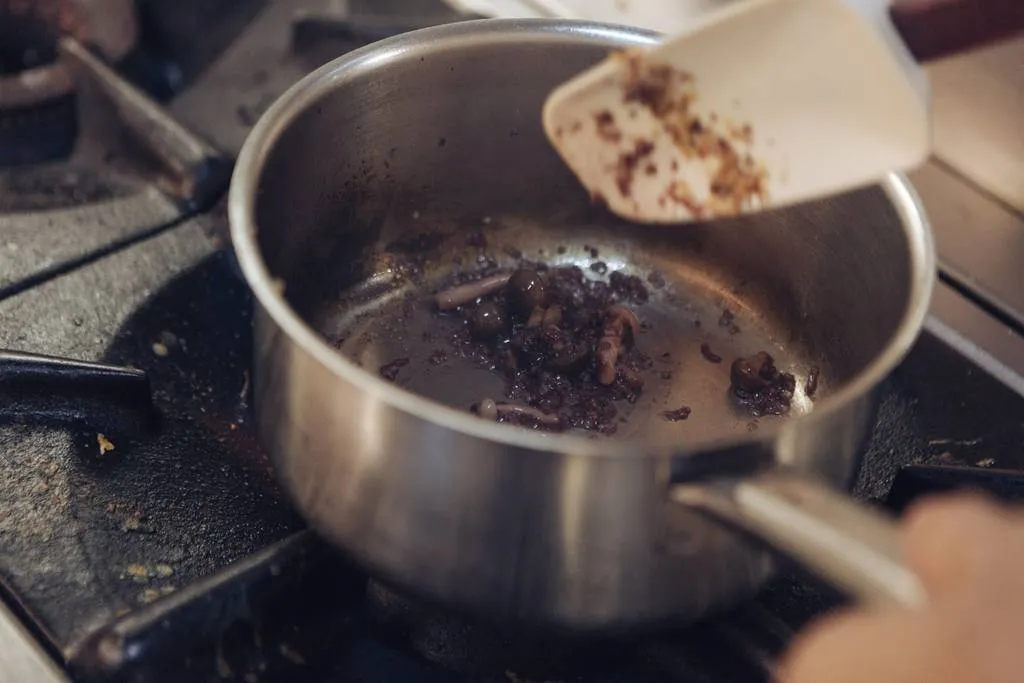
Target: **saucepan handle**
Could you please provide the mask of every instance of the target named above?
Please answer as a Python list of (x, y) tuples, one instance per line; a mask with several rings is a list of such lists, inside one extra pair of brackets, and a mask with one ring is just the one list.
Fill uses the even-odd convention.
[(672, 500), (700, 511), (754, 536), (864, 603), (891, 605), (917, 609), (926, 605), (927, 597), (919, 578), (905, 564), (897, 524), (893, 519), (809, 478), (784, 472), (769, 472), (735, 480), (674, 485), (671, 491)]

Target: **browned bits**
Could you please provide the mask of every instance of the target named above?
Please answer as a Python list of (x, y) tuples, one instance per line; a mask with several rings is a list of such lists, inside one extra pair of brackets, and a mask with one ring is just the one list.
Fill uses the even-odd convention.
[(715, 364), (721, 363), (723, 359), (711, 349), (710, 344), (705, 342), (700, 345), (700, 351), (703, 357), (708, 361)]
[(561, 306), (553, 305), (544, 312), (541, 324), (545, 327), (557, 326), (562, 320), (562, 310)]
[(730, 368), (731, 392), (738, 403), (746, 408), (753, 417), (760, 417), (764, 415), (784, 415), (789, 412), (795, 389), (795, 378), (792, 374), (780, 372), (775, 366), (773, 358), (767, 352), (760, 352), (750, 357), (736, 359)]
[(633, 343), (640, 330), (640, 324), (635, 314), (623, 306), (617, 305), (609, 308), (605, 314), (605, 320), (602, 336), (597, 345), (595, 353), (597, 368), (598, 381), (603, 385), (609, 385), (616, 380), (616, 369), (619, 357), (625, 349), (630, 347)]
[(641, 140), (636, 142), (632, 151), (621, 153), (616, 168), (616, 184), (621, 196), (629, 198), (635, 173), (637, 167), (643, 159), (651, 154), (654, 150), (654, 144), (647, 140)]
[(760, 352), (748, 358), (739, 358), (734, 361), (731, 367), (730, 377), (734, 388), (749, 392), (757, 392), (768, 388), (776, 372), (772, 357), (765, 352)]
[(739, 327), (735, 322), (735, 315), (730, 309), (726, 308), (723, 311), (718, 321), (718, 325), (727, 329), (730, 334), (733, 335), (737, 334), (741, 331)]
[(691, 80), (691, 76), (681, 71), (676, 71), (666, 65), (645, 65), (643, 56), (640, 52), (631, 50), (618, 53), (619, 57), (626, 61), (628, 73), (623, 99), (624, 103), (637, 103), (647, 108), (656, 116), (660, 117), (671, 112), (674, 105), (673, 96), (674, 82)]
[(391, 381), (395, 381), (401, 368), (408, 366), (410, 362), (410, 358), (398, 358), (391, 362), (380, 367), (379, 372), (380, 376), (386, 380)]
[(705, 208), (696, 198), (687, 183), (680, 179), (671, 181), (666, 189), (665, 194), (661, 199), (665, 197), (685, 207), (696, 218), (701, 218), (704, 216)]
[[(500, 375), (506, 380), (503, 404), (493, 399), (480, 401), (472, 409), (482, 417), (533, 429), (546, 430), (581, 429), (602, 434), (615, 433), (619, 424), (617, 401), (637, 402), (644, 387), (645, 372), (653, 370), (651, 358), (638, 349), (632, 337), (642, 331), (642, 324), (625, 304), (647, 300), (646, 288), (637, 277), (616, 272), (606, 282), (591, 280), (579, 266), (549, 267), (539, 263), (525, 268), (506, 286), (460, 309), (467, 318), (492, 303), (506, 319), (500, 334), (483, 338), (470, 325), (460, 326), (450, 338), (454, 353)], [(528, 302), (534, 304), (527, 317), (513, 312), (510, 300), (518, 286), (532, 292), (537, 280), (543, 284), (543, 296)], [(582, 249), (596, 260), (599, 249), (583, 244)], [(608, 384), (601, 384), (597, 375), (603, 371)], [(600, 367), (598, 353), (605, 355), (605, 368)]]
[[(708, 215), (734, 215), (758, 201), (763, 202), (767, 199), (766, 171), (747, 154), (741, 154), (729, 139), (748, 144), (753, 140), (753, 131), (749, 124), (733, 125), (724, 134), (716, 129), (717, 117), (712, 114), (707, 121), (702, 120), (691, 110), (696, 97), (693, 75), (665, 65), (646, 64), (643, 54), (633, 51), (618, 53), (627, 64), (627, 75), (624, 84), (623, 103), (636, 103), (646, 107), (662, 124), (672, 137), (675, 146), (686, 158), (697, 159), (716, 158), (718, 163), (711, 179), (709, 200), (704, 207), (698, 203), (690, 189), (668, 186), (663, 197), (675, 201), (699, 218)], [(671, 166), (673, 173), (679, 169), (674, 159)]]
[(805, 395), (809, 398), (813, 398), (817, 391), (819, 382), (820, 370), (817, 366), (812, 366), (808, 372), (805, 384)]
[(661, 413), (661, 417), (666, 420), (672, 422), (677, 422), (685, 420), (690, 416), (692, 411), (690, 407), (686, 406), (682, 406), (676, 410), (664, 411)]
[(616, 125), (613, 114), (609, 110), (604, 110), (594, 115), (597, 134), (601, 139), (610, 142), (618, 142), (622, 137), (621, 132)]

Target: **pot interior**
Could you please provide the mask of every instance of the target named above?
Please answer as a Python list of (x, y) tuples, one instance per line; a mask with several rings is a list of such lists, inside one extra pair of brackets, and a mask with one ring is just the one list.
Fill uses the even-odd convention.
[[(273, 143), (261, 172), (255, 218), (259, 246), (271, 274), (284, 282), (287, 301), (326, 341), (370, 374), (398, 358), (410, 361), (395, 378), (396, 386), (458, 409), (504, 392), (503, 379), (468, 359), (453, 357), (435, 364), (457, 320), (438, 320), (429, 299), (454, 273), (487, 268), (512, 269), (525, 262), (578, 266), (592, 279), (606, 279), (612, 270), (640, 277), (650, 298), (635, 310), (647, 328), (636, 342), (654, 361), (639, 401), (618, 406), (621, 424), (614, 436), (667, 445), (748, 432), (759, 425), (729, 400), (729, 364), (735, 358), (764, 350), (797, 379), (791, 415), (806, 412), (861, 374), (891, 343), (913, 302), (913, 257), (907, 230), (888, 193), (881, 186), (758, 216), (704, 225), (653, 227), (628, 224), (595, 205), (546, 142), (540, 126), (541, 103), (556, 84), (606, 56), (609, 43), (643, 41), (635, 34), (576, 34), (567, 30), (490, 32), (483, 28), (477, 33), (342, 58)], [(694, 411), (685, 423), (668, 422), (661, 413), (685, 405)], [(812, 370), (820, 377), (813, 401), (804, 389)], [(709, 363), (700, 345), (707, 344), (725, 362)]]

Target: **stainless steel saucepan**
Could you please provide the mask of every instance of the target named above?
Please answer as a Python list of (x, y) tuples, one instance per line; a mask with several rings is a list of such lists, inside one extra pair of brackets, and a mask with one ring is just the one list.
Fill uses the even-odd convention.
[[(591, 204), (546, 142), (540, 127), (541, 104), (552, 87), (615, 49), (650, 43), (653, 34), (597, 24), (491, 20), (436, 27), (388, 39), (334, 60), (293, 86), (261, 119), (241, 152), (230, 193), (231, 231), (242, 269), (256, 297), (254, 397), (260, 429), (280, 476), (309, 522), (378, 577), (421, 596), (496, 617), (591, 629), (636, 625), (666, 618), (695, 618), (753, 593), (772, 574), (774, 550), (788, 554), (860, 599), (918, 605), (924, 600), (919, 582), (904, 566), (892, 522), (864, 509), (839, 491), (850, 485), (874, 415), (874, 389), (912, 346), (925, 317), (934, 275), (933, 245), (920, 206), (904, 178), (893, 175), (875, 188), (771, 214), (711, 225), (657, 228), (626, 225)], [(629, 273), (651, 282), (649, 302), (635, 310), (648, 329), (636, 342), (663, 364), (635, 404), (618, 406), (623, 420), (614, 437), (543, 433), (482, 420), (466, 409), (483, 396), (500, 396), (502, 380), (465, 359), (429, 362), (440, 343), (427, 299), (455, 269), (512, 269), (524, 259)], [(729, 401), (729, 359), (765, 350), (797, 378), (790, 416), (753, 420)], [(671, 423), (660, 413), (684, 404), (693, 410), (688, 420)], [(389, 382), (377, 370), (399, 358), (408, 360)], [(727, 360), (717, 365), (702, 358), (702, 342)], [(815, 367), (820, 374), (813, 398), (802, 388)]]

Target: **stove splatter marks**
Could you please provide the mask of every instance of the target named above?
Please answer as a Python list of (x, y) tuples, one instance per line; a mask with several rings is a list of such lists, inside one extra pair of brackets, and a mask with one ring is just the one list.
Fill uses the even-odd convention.
[(177, 587), (169, 585), (153, 588), (145, 588), (137, 598), (137, 602), (142, 605), (149, 604), (176, 591)]
[(116, 449), (115, 445), (104, 433), (98, 433), (96, 438), (99, 449), (99, 453), (101, 456)]
[[(239, 385), (249, 365), (251, 324), (248, 291), (232, 272), (227, 255), (214, 253), (204, 225), (194, 223), (164, 234), (0, 303), (0, 346), (135, 366), (148, 372), (161, 421), (157, 431), (56, 429), (30, 425), (0, 430), (0, 570), (30, 610), (52, 631), (62, 648), (97, 623), (140, 604), (168, 585), (186, 585), (302, 526), (280, 492), (251, 428), (247, 408), (239, 406)], [(145, 583), (120, 578), (127, 565), (142, 565), (154, 575)], [(166, 357), (155, 356), (150, 345), (167, 337), (171, 332), (180, 344)], [(97, 432), (102, 432), (117, 448), (100, 458)], [(173, 566), (173, 576), (162, 577), (157, 565)]]

